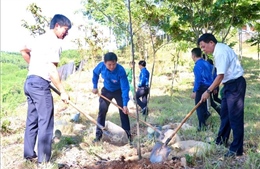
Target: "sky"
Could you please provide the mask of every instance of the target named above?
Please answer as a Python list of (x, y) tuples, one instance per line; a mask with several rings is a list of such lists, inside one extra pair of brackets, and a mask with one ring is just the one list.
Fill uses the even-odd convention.
[(75, 11), (84, 8), (81, 4), (81, 0), (1, 0), (1, 22), (0, 20), (1, 27), (0, 32), (1, 30), (1, 45), (0, 47), (1, 51), (15, 52), (19, 52), (21, 48), (24, 44), (23, 44), (28, 38), (32, 38), (28, 30), (21, 26), (22, 22), (21, 20), (23, 19), (29, 22), (34, 20), (30, 12), (26, 10), (27, 6), (33, 2), (37, 4), (38, 6), (42, 8), (42, 15), (52, 18), (56, 14), (62, 14), (66, 16), (73, 22), (74, 26), (69, 30), (69, 34), (64, 40), (63, 50), (70, 49), (75, 49), (76, 45), (70, 41), (80, 36), (79, 32), (77, 30), (77, 25), (84, 23), (87, 20), (83, 20), (82, 14), (75, 14)]

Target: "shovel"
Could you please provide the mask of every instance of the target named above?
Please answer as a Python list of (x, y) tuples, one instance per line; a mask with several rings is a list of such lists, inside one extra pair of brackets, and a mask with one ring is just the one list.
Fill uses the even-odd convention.
[[(90, 116), (84, 112), (73, 103), (69, 100), (70, 101), (68, 101), (70, 105), (80, 112), (82, 114), (86, 116), (88, 120), (89, 120), (102, 130), (104, 134), (105, 134), (110, 137), (114, 137), (115, 134), (110, 133), (112, 132), (107, 131), (105, 127), (104, 127), (95, 120)], [(55, 93), (59, 95), (61, 94), (59, 90), (57, 90), (54, 86), (50, 85), (50, 87)]]
[[(163, 139), (164, 138), (164, 134), (159, 130), (150, 124), (140, 119), (138, 120), (142, 122), (143, 122), (143, 123), (152, 128), (152, 129), (160, 134), (160, 137), (158, 138)], [(114, 105), (118, 108), (122, 110), (123, 111), (124, 111), (123, 108), (118, 105), (106, 97), (99, 93), (98, 94), (98, 95), (108, 101)], [(135, 118), (136, 120), (137, 117), (132, 114), (128, 113), (129, 116)]]
[(199, 106), (202, 103), (200, 102), (198, 103), (197, 103), (195, 107), (190, 111), (182, 121), (180, 125), (176, 128), (173, 134), (166, 140), (164, 144), (157, 142), (153, 148), (150, 157), (150, 161), (153, 163), (158, 163), (167, 160), (167, 158), (170, 152), (171, 152), (171, 148), (166, 146), (168, 145), (168, 144), (175, 135), (179, 130), (182, 126), (193, 113)]

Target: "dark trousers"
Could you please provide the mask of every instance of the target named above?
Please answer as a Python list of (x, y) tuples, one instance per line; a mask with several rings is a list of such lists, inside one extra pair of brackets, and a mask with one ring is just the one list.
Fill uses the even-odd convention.
[(238, 154), (242, 154), (243, 152), (244, 127), (244, 103), (246, 88), (246, 83), (245, 79), (241, 76), (241, 77), (229, 83), (224, 84), (223, 95), (221, 106), (221, 123), (216, 141), (217, 144), (221, 144), (229, 142), (228, 141), (231, 130), (232, 128), (233, 136), (233, 141), (230, 146), (229, 150), (235, 152)]
[(219, 88), (218, 86), (217, 91), (216, 93), (212, 93), (213, 99), (214, 101), (220, 104), (221, 104), (221, 99), (218, 97), (219, 93)]
[[(207, 112), (208, 111), (207, 108), (207, 102), (202, 102), (200, 106), (196, 109), (198, 110), (196, 110), (199, 123), (199, 128), (204, 127), (202, 126), (206, 126), (206, 122)], [(196, 105), (199, 101), (200, 102), (202, 94), (207, 90), (209, 86), (199, 86), (201, 87), (197, 90), (199, 91), (196, 91), (195, 103)]]
[[(149, 87), (138, 87), (136, 94), (137, 103), (142, 109), (147, 106), (147, 98), (149, 91)], [(142, 98), (142, 100), (139, 99)]]
[(51, 155), (51, 149), (53, 133), (54, 123), (54, 111), (53, 98), (51, 92), (49, 88), (49, 82), (38, 76), (30, 75), (26, 80), (24, 86), (24, 92), (27, 98), (28, 106), (28, 110), (27, 115), (25, 132), (24, 141), (24, 158), (28, 159), (37, 157), (36, 153), (34, 150), (36, 142), (38, 136), (38, 163), (45, 162), (49, 162)]
[[(100, 125), (105, 126), (106, 115), (110, 104), (110, 102), (100, 97), (99, 100), (99, 111), (97, 121)], [(117, 104), (121, 107), (123, 107), (122, 94), (121, 90), (119, 90), (112, 92), (102, 87), (101, 94), (106, 97), (110, 100), (115, 99)], [(119, 111), (121, 123), (122, 128), (125, 130), (128, 136), (130, 135), (130, 123), (128, 115), (124, 114), (122, 110), (120, 108)], [(96, 127), (96, 137), (101, 139), (103, 131), (98, 127)]]
[(221, 108), (219, 108), (221, 107), (217, 105), (214, 99), (214, 94), (212, 93), (210, 94), (210, 98), (211, 108), (212, 106), (219, 115), (220, 115)]

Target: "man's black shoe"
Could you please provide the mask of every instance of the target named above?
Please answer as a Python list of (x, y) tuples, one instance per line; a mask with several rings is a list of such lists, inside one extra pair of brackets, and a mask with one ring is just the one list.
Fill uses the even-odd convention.
[(148, 116), (149, 112), (149, 109), (146, 107), (144, 107), (141, 111), (142, 115), (144, 116)]
[(128, 140), (130, 148), (133, 148), (133, 143), (132, 139), (129, 139), (129, 142)]
[(26, 162), (30, 162), (35, 163), (37, 162), (37, 155), (35, 153), (32, 157), (28, 157), (26, 158)]
[(125, 132), (126, 132), (128, 139), (128, 143), (131, 149), (133, 146), (133, 141), (131, 132), (126, 130)]
[(228, 151), (225, 155), (224, 153), (224, 157), (227, 158), (234, 158), (236, 156), (236, 152), (230, 151)]
[(37, 158), (28, 158), (27, 157), (26, 162), (33, 163), (37, 163)]

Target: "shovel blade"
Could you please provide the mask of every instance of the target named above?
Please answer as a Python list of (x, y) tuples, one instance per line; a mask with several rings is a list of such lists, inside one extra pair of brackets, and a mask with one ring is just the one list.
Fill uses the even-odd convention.
[(171, 153), (171, 148), (168, 147), (163, 144), (164, 143), (157, 142), (153, 148), (153, 149), (150, 156), (150, 162), (153, 163), (159, 163), (164, 161), (167, 160), (167, 156), (168, 158), (170, 151)]

